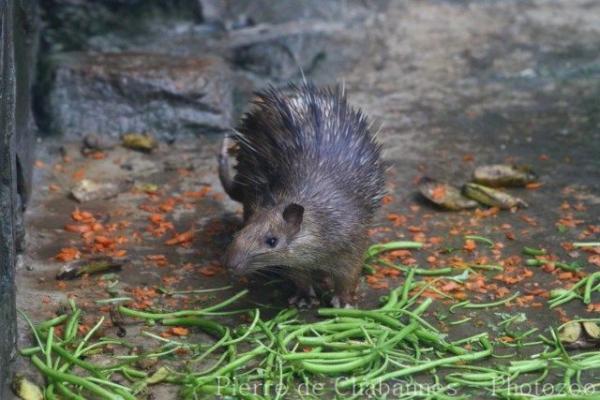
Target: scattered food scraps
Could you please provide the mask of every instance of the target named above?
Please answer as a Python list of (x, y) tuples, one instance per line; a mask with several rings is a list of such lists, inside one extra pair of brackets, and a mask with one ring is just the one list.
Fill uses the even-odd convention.
[(420, 181), (419, 186), (419, 190), (422, 195), (430, 201), (445, 209), (454, 211), (474, 208), (479, 204), (477, 202), (462, 195), (459, 189), (451, 185), (433, 180), (433, 179), (424, 177)]
[(59, 252), (54, 258), (58, 261), (66, 262), (74, 260), (79, 259), (81, 255), (80, 251), (76, 248), (70, 247), (66, 247), (68, 248), (62, 248)]
[(13, 392), (23, 400), (44, 400), (44, 396), (41, 390), (38, 386), (22, 375), (16, 374), (13, 380), (12, 385)]
[(468, 183), (463, 186), (463, 194), (468, 197), (481, 203), (493, 207), (497, 207), (501, 209), (509, 209), (517, 207), (528, 207), (527, 203), (521, 199), (510, 195), (504, 192), (481, 185), (473, 183)]
[(192, 241), (194, 237), (194, 233), (191, 229), (185, 232), (176, 234), (174, 237), (166, 241), (165, 244), (170, 245), (181, 245), (186, 244)]
[(158, 145), (157, 141), (153, 137), (146, 133), (142, 134), (138, 133), (127, 133), (122, 136), (122, 144), (124, 147), (145, 152), (150, 152), (154, 150)]
[(519, 165), (495, 164), (493, 165), (486, 165), (477, 167), (474, 171), (473, 176), (473, 181), (480, 184), (491, 187), (523, 187), (536, 181), (539, 177), (527, 166)]
[(122, 266), (128, 261), (123, 259), (117, 260), (111, 257), (105, 256), (100, 256), (82, 260), (80, 260), (64, 265), (60, 270), (56, 277), (57, 280), (73, 279), (78, 278), (86, 274), (93, 274), (111, 272), (122, 269)]

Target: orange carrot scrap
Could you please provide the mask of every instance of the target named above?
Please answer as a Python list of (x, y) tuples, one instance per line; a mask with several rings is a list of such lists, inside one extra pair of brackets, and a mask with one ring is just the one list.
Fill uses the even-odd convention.
[(89, 225), (69, 224), (68, 224), (64, 226), (64, 230), (74, 233), (83, 233), (91, 231), (91, 229)]
[(188, 243), (192, 241), (194, 237), (194, 233), (191, 229), (187, 231), (182, 233), (177, 234), (172, 238), (166, 241), (165, 244), (170, 245), (175, 245), (184, 244)]
[(475, 241), (471, 239), (467, 239), (466, 241), (465, 239), (465, 243), (463, 247), (463, 248), (468, 251), (472, 251), (476, 249), (477, 247), (477, 245)]
[(525, 185), (526, 189), (532, 190), (536, 190), (542, 187), (544, 185), (540, 182), (531, 182)]
[(215, 275), (221, 271), (221, 268), (218, 267), (213, 265), (208, 265), (210, 266), (205, 266), (200, 268), (199, 271), (201, 274), (207, 277), (211, 277)]
[(170, 328), (170, 332), (174, 335), (179, 336), (187, 336), (189, 333), (189, 329), (188, 329), (184, 327), (176, 327), (178, 326)]
[(407, 222), (407, 218), (405, 216), (394, 213), (389, 213), (387, 217), (389, 221), (391, 221), (392, 222), (394, 226), (398, 227), (403, 225)]
[(206, 186), (199, 189), (201, 190), (195, 191), (191, 191), (185, 192), (184, 191), (183, 196), (197, 199), (205, 197), (212, 189), (211, 187)]
[(59, 252), (55, 257), (55, 259), (59, 261), (66, 262), (71, 261), (75, 259), (79, 259), (81, 255), (80, 251), (76, 248), (70, 247), (66, 247), (68, 248), (62, 248)]

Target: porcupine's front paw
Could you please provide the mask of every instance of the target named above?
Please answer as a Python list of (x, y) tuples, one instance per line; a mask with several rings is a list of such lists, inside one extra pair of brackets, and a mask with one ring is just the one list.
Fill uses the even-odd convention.
[(355, 308), (355, 306), (352, 302), (348, 301), (344, 301), (341, 296), (336, 295), (332, 297), (331, 302), (332, 307), (337, 308), (343, 308), (350, 309)]
[(288, 301), (291, 306), (294, 306), (300, 309), (304, 309), (311, 308), (320, 304), (313, 287), (311, 286), (307, 289), (297, 289), (296, 294), (289, 298)]

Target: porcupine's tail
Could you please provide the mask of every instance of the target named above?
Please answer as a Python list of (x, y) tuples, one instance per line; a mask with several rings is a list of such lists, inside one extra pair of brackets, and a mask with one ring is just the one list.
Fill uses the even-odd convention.
[(234, 181), (231, 176), (230, 170), (228, 149), (231, 141), (229, 135), (226, 135), (223, 139), (220, 151), (218, 155), (218, 172), (221, 183), (224, 190), (230, 197), (234, 201), (242, 202), (243, 198), (240, 185)]

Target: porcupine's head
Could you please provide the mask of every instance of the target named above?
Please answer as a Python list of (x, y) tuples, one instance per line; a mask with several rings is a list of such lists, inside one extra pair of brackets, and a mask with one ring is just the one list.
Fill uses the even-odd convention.
[(295, 259), (297, 251), (301, 241), (300, 237), (304, 214), (304, 207), (295, 203), (256, 211), (249, 219), (243, 229), (238, 232), (226, 252), (224, 261), (227, 268), (234, 275), (245, 275), (254, 272), (277, 267), (284, 267)]

